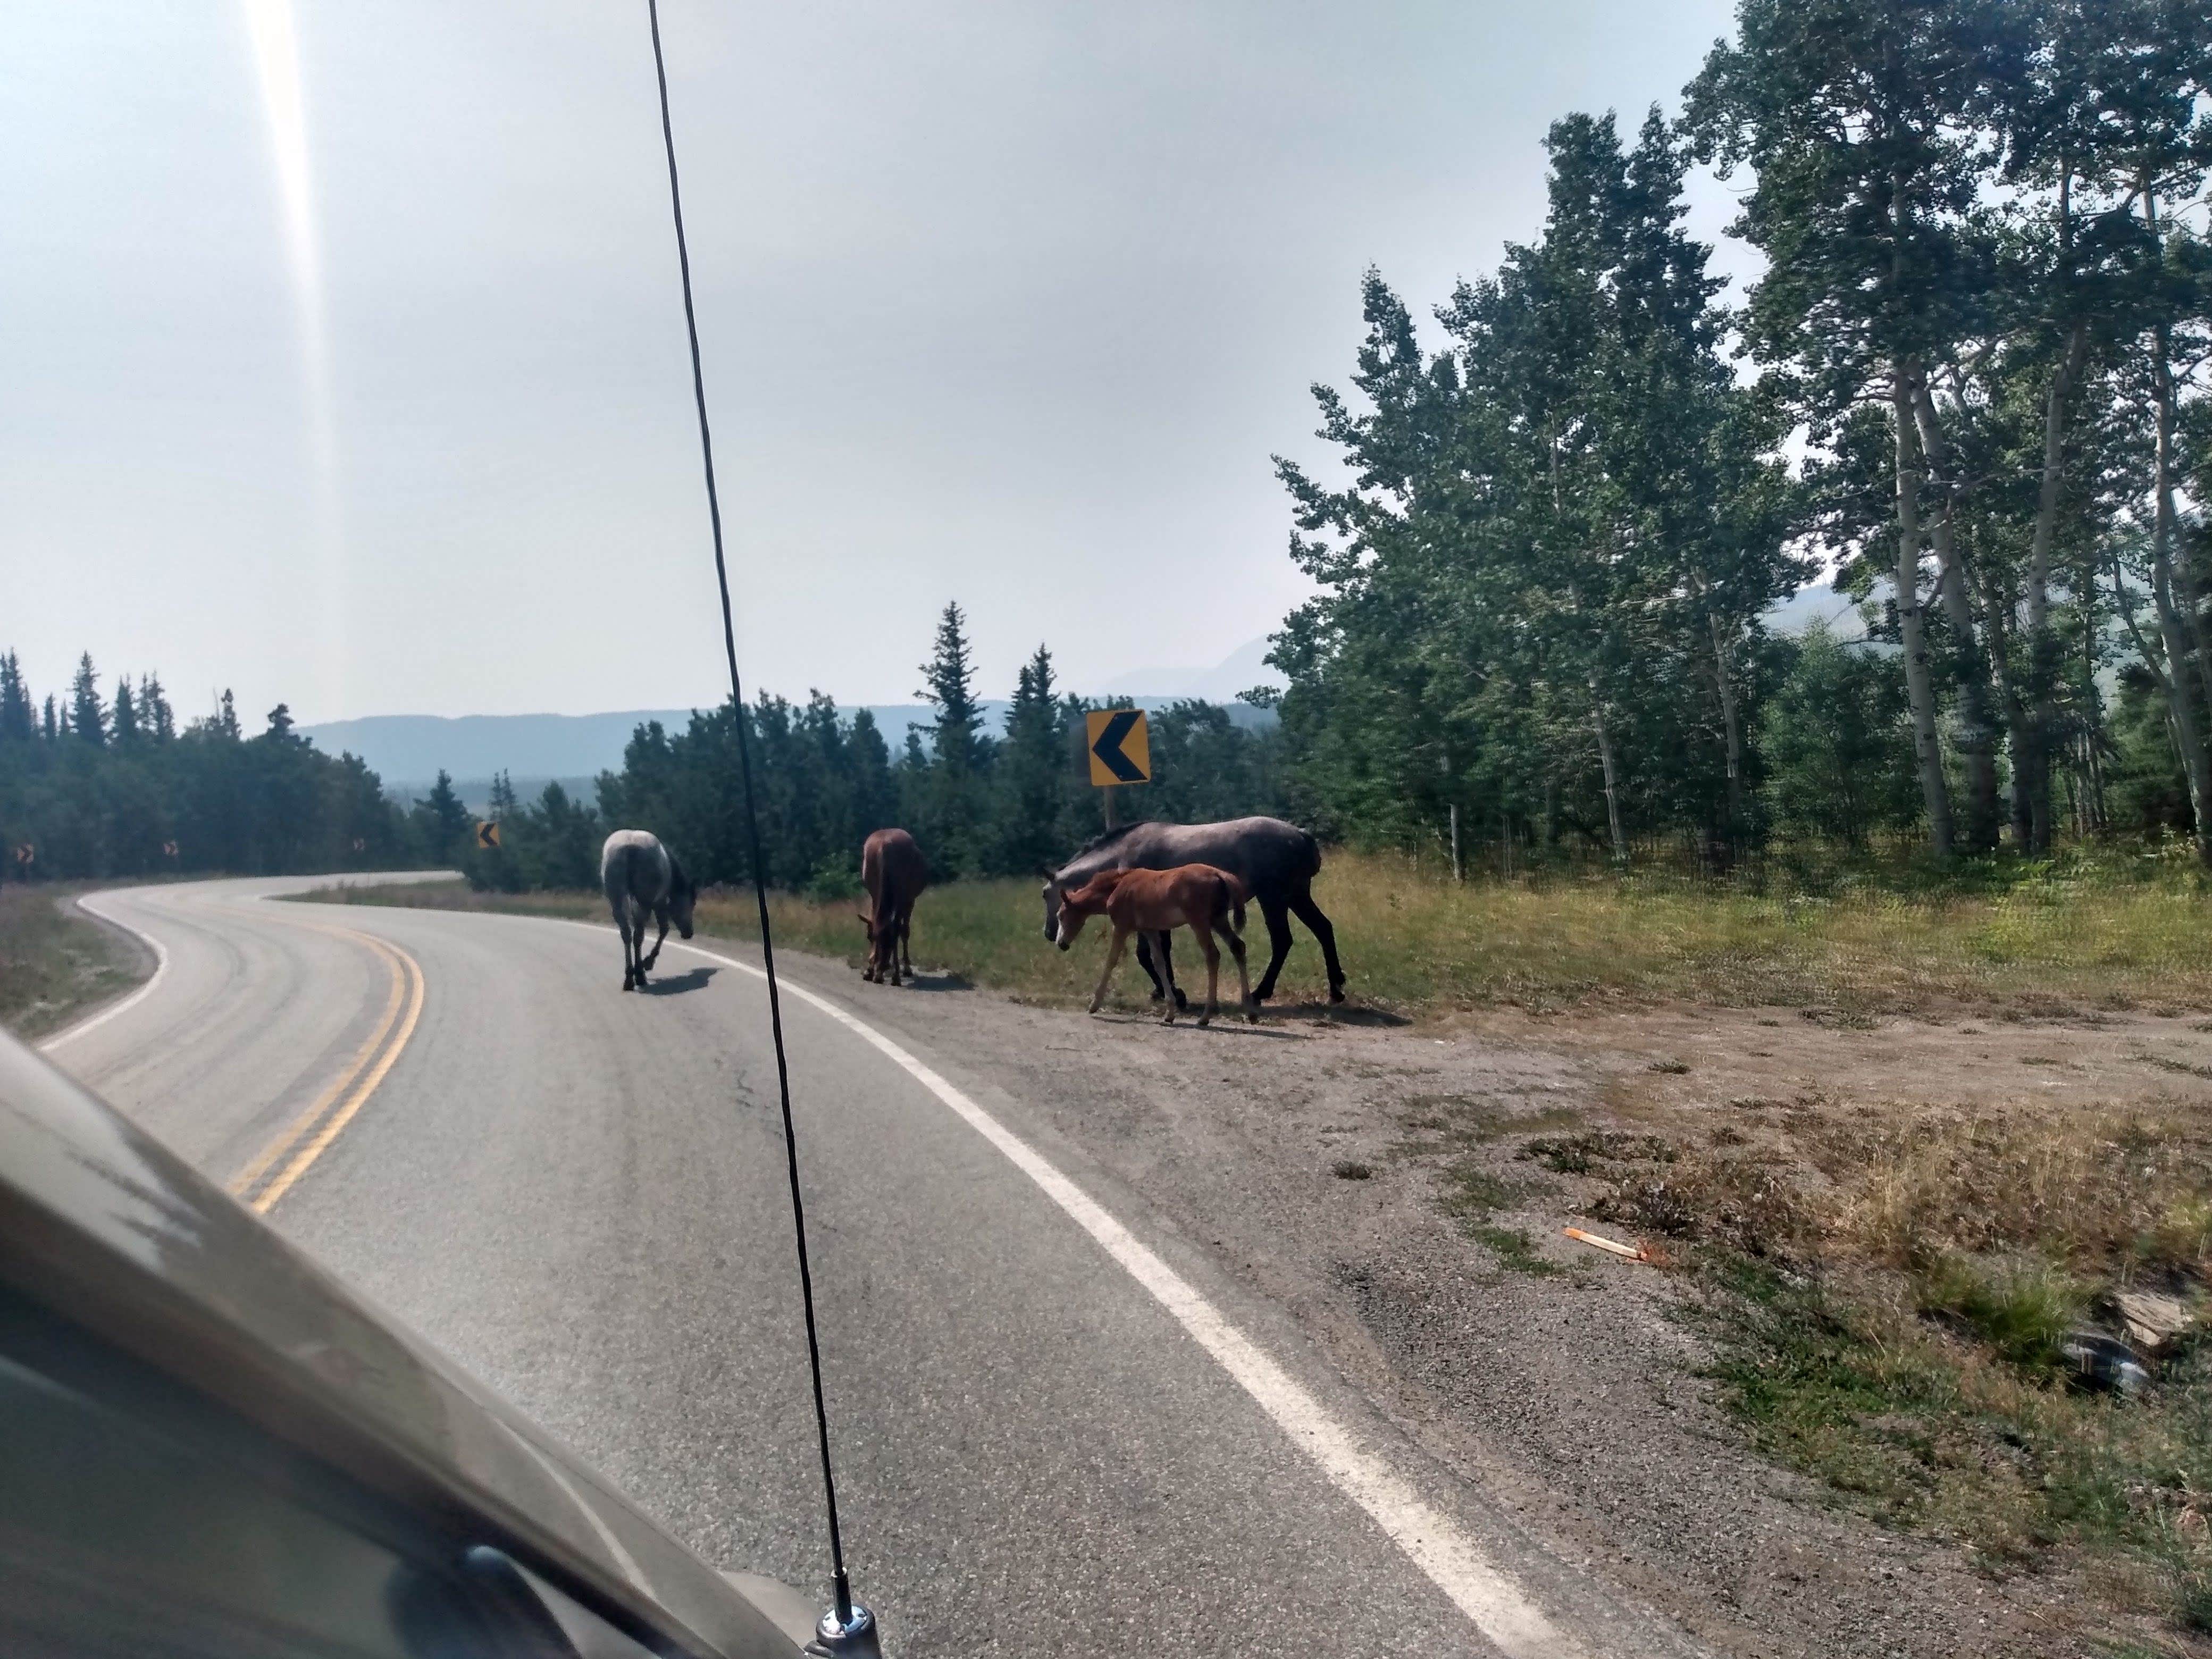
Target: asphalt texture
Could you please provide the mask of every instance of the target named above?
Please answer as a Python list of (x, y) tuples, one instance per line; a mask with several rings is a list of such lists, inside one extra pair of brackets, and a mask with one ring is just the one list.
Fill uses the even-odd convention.
[[(53, 1057), (218, 1181), (229, 1182), (359, 1057), (392, 1009), (396, 971), (363, 935), (390, 942), (419, 963), (425, 986), (419, 1023), (358, 1112), (268, 1212), (273, 1224), (569, 1443), (707, 1559), (820, 1591), (827, 1581), (822, 1503), (765, 991), (757, 977), (668, 945), (648, 992), (625, 995), (612, 932), (523, 917), (270, 902), (304, 882), (183, 884), (100, 894), (94, 907), (167, 952), (159, 982), (135, 1002), (54, 1048)], [(819, 1009), (784, 1002), (841, 1503), (852, 1576), (899, 1656), (982, 1653), (1323, 1655), (1495, 1652), (1465, 1615), (1148, 1293), (1030, 1178), (906, 1072)], [(978, 1097), (1184, 1275), (1522, 1581), (1574, 1637), (1558, 1651), (1653, 1651), (1400, 1444), (1298, 1343), (1278, 1310), (1251, 1304), (1012, 1096)], [(801, 959), (791, 976), (869, 1018), (856, 975)]]

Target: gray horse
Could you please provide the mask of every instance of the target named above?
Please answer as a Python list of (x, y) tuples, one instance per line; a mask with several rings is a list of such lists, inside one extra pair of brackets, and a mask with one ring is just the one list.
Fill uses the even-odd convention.
[[(603, 885), (623, 943), (625, 967), (623, 991), (644, 988), (672, 922), (684, 940), (692, 938), (696, 887), (680, 865), (653, 835), (636, 829), (612, 832), (604, 844), (602, 861)], [(642, 946), (647, 915), (658, 922), (658, 935), (649, 953)]]
[[(1164, 870), (1194, 863), (1209, 865), (1237, 877), (1260, 908), (1269, 934), (1271, 960), (1254, 996), (1255, 1002), (1269, 998), (1292, 942), (1288, 917), (1295, 914), (1313, 933), (1322, 950), (1332, 1002), (1345, 1001), (1345, 977), (1337, 953), (1332, 924), (1312, 899), (1310, 884), (1322, 866), (1319, 845), (1310, 833), (1275, 817), (1255, 817), (1205, 824), (1181, 825), (1142, 822), (1111, 830), (1091, 842), (1070, 861), (1048, 873), (1043, 890), (1045, 935), (1051, 941), (1059, 939), (1060, 896), (1104, 871), (1131, 868)], [(1188, 1006), (1164, 958), (1155, 967), (1146, 945), (1140, 939), (1138, 959), (1154, 982), (1155, 1000), (1172, 993), (1179, 1007)]]

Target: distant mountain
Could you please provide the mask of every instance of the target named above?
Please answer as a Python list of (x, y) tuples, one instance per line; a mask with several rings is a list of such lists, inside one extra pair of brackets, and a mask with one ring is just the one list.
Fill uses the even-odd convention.
[[(672, 732), (687, 727), (690, 709), (646, 709), (578, 715), (374, 716), (299, 726), (297, 731), (326, 752), (350, 752), (361, 757), (393, 793), (410, 797), (427, 789), (443, 769), (472, 806), (482, 806), (495, 773), (507, 771), (520, 795), (535, 795), (550, 780), (587, 793), (599, 772), (620, 769), (624, 748), (636, 726), (655, 720)], [(868, 708), (894, 754), (902, 750), (909, 728), (927, 725), (934, 714), (927, 705), (906, 704)], [(1273, 712), (1233, 702), (1227, 705), (1231, 719), (1249, 729), (1273, 724)], [(1118, 701), (1154, 711), (1197, 692), (1115, 697)], [(981, 706), (993, 730), (1002, 729), (1009, 704), (995, 700)]]
[(1866, 628), (1856, 603), (1845, 594), (1836, 592), (1826, 581), (1811, 583), (1766, 611), (1762, 619), (1769, 632), (1792, 635), (1803, 633), (1816, 622), (1825, 623), (1832, 635), (1840, 640), (1855, 641), (1865, 638)]
[(1212, 668), (1151, 668), (1124, 674), (1107, 682), (1106, 693), (1110, 696), (1135, 695), (1154, 698), (1194, 698), (1230, 705), (1243, 692), (1261, 684), (1279, 688), (1287, 684), (1283, 676), (1263, 660), (1272, 646), (1267, 637), (1252, 640)]

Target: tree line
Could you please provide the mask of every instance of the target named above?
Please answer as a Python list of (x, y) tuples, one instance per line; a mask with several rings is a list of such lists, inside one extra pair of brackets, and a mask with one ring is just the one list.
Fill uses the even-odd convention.
[[(620, 770), (602, 774), (588, 804), (554, 783), (536, 801), (519, 802), (504, 778), (495, 782), (493, 813), (502, 823), (501, 848), (468, 854), (464, 866), (480, 884), (502, 888), (585, 886), (597, 882), (599, 842), (614, 826), (647, 827), (666, 840), (702, 883), (749, 882), (754, 873), (738, 746), (740, 722), (751, 749), (765, 878), (773, 885), (837, 898), (857, 890), (860, 844), (872, 830), (897, 823), (915, 833), (938, 878), (1030, 875), (1059, 863), (1103, 827), (1103, 801), (1088, 780), (1085, 714), (1098, 704), (1063, 692), (1049, 650), (1041, 645), (1019, 670), (1003, 731), (988, 730), (963, 612), (953, 603), (942, 612), (918, 693), (935, 714), (895, 752), (866, 709), (846, 716), (819, 690), (801, 704), (764, 692), (746, 706), (695, 712), (681, 732), (649, 722), (633, 733)], [(1221, 706), (1188, 700), (1151, 717), (1154, 782), (1120, 789), (1121, 815), (1197, 819), (1286, 808), (1279, 733), (1240, 726)]]
[[(2212, 139), (2212, 10), (2173, 0), (1746, 0), (1671, 123), (1655, 109), (1630, 142), (1609, 116), (1569, 115), (1549, 131), (1549, 210), (1540, 235), (1435, 308), (1435, 349), (1379, 273), (1368, 273), (1353, 397), (1318, 386), (1322, 436), (1344, 465), (1340, 488), (1278, 458), (1297, 515), (1291, 555), (1321, 588), (1275, 639), (1291, 797), (1325, 832), (1432, 841), (1455, 808), (1471, 836), (1511, 846), (1585, 843), (1616, 856), (1674, 840), (1728, 854), (1778, 832), (1853, 841), (1909, 830), (1933, 852), (2049, 851), (2060, 832), (2186, 825), (2212, 860), (2212, 659), (2205, 611), (2212, 555), (2203, 507), (2212, 483), (2212, 255), (2203, 225)], [(1733, 229), (1766, 257), (1765, 271), (1733, 309), (1683, 220), (1689, 167), (1702, 161), (1748, 186)], [(1761, 617), (1820, 568), (1871, 613), (1873, 647), (1771, 637)]]
[(387, 799), (378, 776), (353, 755), (327, 756), (295, 733), (285, 704), (269, 711), (264, 731), (248, 738), (227, 690), (212, 712), (180, 727), (158, 675), (121, 678), (105, 697), (90, 655), (83, 655), (66, 694), (35, 698), (13, 650), (0, 659), (0, 879), (89, 879), (177, 872), (285, 873), (421, 863), (430, 854), (421, 811), (410, 815)]
[[(0, 878), (89, 879), (182, 873), (294, 873), (376, 867), (459, 867), (480, 885), (506, 889), (594, 886), (603, 837), (614, 827), (647, 827), (667, 840), (702, 883), (749, 882), (753, 871), (736, 744), (740, 720), (752, 747), (766, 877), (775, 885), (841, 896), (856, 890), (860, 843), (873, 829), (902, 823), (917, 834), (940, 878), (1029, 874), (1060, 861), (1102, 827), (1103, 805), (1087, 780), (1084, 715), (1094, 704), (1061, 691), (1049, 651), (1041, 646), (1020, 670), (1004, 732), (988, 731), (963, 612), (951, 604), (940, 617), (921, 689), (937, 718), (894, 754), (866, 709), (845, 715), (820, 691), (801, 704), (764, 693), (746, 707), (696, 711), (684, 731), (643, 724), (631, 737), (620, 769), (602, 774), (589, 800), (554, 782), (525, 802), (503, 775), (493, 781), (489, 812), (501, 831), (496, 848), (477, 847), (474, 817), (444, 771), (421, 799), (402, 805), (358, 757), (326, 755), (295, 732), (289, 708), (278, 704), (258, 735), (246, 736), (228, 691), (211, 714), (180, 727), (157, 676), (119, 679), (108, 698), (87, 654), (65, 695), (36, 700), (13, 652), (0, 653), (0, 836), (10, 854)], [(1126, 816), (1223, 817), (1281, 803), (1279, 744), (1271, 732), (1246, 730), (1218, 706), (1187, 701), (1152, 717), (1155, 783), (1121, 789)], [(22, 846), (34, 849), (27, 866), (11, 857)]]

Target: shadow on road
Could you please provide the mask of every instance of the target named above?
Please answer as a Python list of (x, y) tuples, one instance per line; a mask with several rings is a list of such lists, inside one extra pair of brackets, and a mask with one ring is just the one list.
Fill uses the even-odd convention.
[(903, 988), (890, 988), (933, 992), (961, 991), (974, 989), (973, 981), (961, 975), (947, 971), (933, 974), (924, 974), (917, 971), (905, 975)]
[(1350, 1004), (1334, 1005), (1316, 1001), (1279, 1004), (1272, 1001), (1264, 1006), (1269, 1011), (1284, 1018), (1360, 1027), (1392, 1028), (1408, 1026), (1413, 1023), (1410, 1017), (1380, 1008)]
[(719, 969), (703, 965), (692, 968), (682, 973), (650, 980), (642, 988), (644, 994), (659, 996), (678, 994), (703, 988)]

